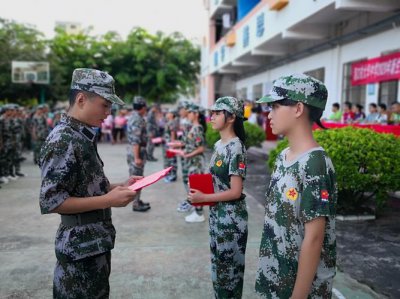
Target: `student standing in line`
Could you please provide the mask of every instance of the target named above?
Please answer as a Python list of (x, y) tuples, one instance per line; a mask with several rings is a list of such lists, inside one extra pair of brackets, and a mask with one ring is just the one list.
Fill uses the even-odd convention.
[(248, 231), (248, 217), (243, 187), (243, 180), (245, 179), (247, 158), (245, 146), (245, 135), (243, 123), (244, 117), (244, 103), (232, 97), (223, 97), (218, 99), (212, 107), (211, 123), (214, 130), (219, 131), (221, 139), (215, 144), (213, 154), (209, 166), (209, 170), (212, 175), (215, 194), (204, 194), (198, 190), (190, 189), (189, 198), (192, 203), (211, 202), (216, 202), (215, 206), (210, 206), (209, 223), (212, 280), (214, 289), (215, 298), (241, 298), (242, 294), (245, 265), (245, 255)]
[[(183, 157), (186, 159), (186, 164), (188, 171), (188, 176), (195, 174), (199, 174), (204, 173), (205, 163), (204, 150), (205, 152), (205, 132), (207, 127), (206, 124), (204, 113), (201, 108), (197, 105), (192, 103), (188, 108), (188, 119), (192, 125), (187, 137), (184, 152), (185, 153)], [(200, 206), (195, 208), (191, 214), (185, 217), (185, 221), (190, 223), (199, 222), (204, 222), (205, 218), (203, 214), (203, 207)]]
[(111, 113), (111, 103), (121, 105), (125, 104), (114, 92), (114, 79), (107, 73), (92, 69), (76, 69), (73, 73), (70, 94), (70, 107), (67, 115), (62, 115), (60, 123), (50, 134), (41, 148), (39, 164), (42, 180), (40, 192), (40, 206), (42, 214), (57, 213), (61, 215), (61, 222), (56, 234), (55, 247), (55, 252), (57, 260), (54, 272), (53, 287), (53, 298), (109, 298), (110, 289), (109, 280), (111, 269), (111, 251), (114, 247), (116, 233), (111, 218), (111, 207), (124, 207), (132, 201), (136, 193), (126, 187), (134, 182), (134, 177), (125, 183), (117, 184), (110, 184), (103, 170), (103, 163), (97, 151), (95, 131), (91, 128), (101, 126), (102, 121)]
[(272, 109), (269, 116), (273, 133), (285, 135), (289, 142), (289, 147), (283, 150), (277, 158), (269, 186), (266, 193), (265, 217), (259, 256), (259, 267), (256, 278), (255, 291), (263, 298), (295, 299), (302, 298), (332, 298), (332, 284), (335, 274), (336, 252), (335, 220), (337, 197), (337, 187), (335, 171), (330, 158), (325, 151), (313, 138), (312, 130), (313, 122), (322, 127), (320, 120), (327, 101), (327, 89), (323, 83), (302, 73), (282, 77), (275, 81), (270, 95), (260, 99), (258, 103), (269, 103)]

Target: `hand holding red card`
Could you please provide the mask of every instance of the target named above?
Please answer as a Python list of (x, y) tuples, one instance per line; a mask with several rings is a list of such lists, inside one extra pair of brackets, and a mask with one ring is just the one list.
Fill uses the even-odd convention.
[[(207, 174), (195, 174), (189, 175), (189, 185), (190, 189), (196, 189), (200, 191), (205, 194), (213, 194), (214, 192), (214, 188), (212, 179), (212, 175), (209, 173)], [(216, 202), (204, 202), (200, 203), (192, 203), (193, 206), (202, 206), (207, 205), (212, 206), (216, 204)]]
[(159, 144), (163, 142), (163, 138), (161, 137), (155, 137), (157, 138), (152, 138), (151, 140), (153, 144)]
[(167, 168), (162, 170), (158, 172), (154, 173), (139, 180), (130, 186), (128, 188), (133, 191), (136, 191), (155, 183), (156, 182), (167, 175), (172, 168), (173, 167), (169, 167)]
[(167, 149), (166, 154), (167, 158), (172, 158), (178, 155), (179, 156), (183, 156), (184, 154), (183, 150), (175, 149)]

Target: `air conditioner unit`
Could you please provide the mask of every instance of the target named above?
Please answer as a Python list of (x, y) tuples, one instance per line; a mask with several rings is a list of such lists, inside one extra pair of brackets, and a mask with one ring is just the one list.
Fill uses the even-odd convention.
[(37, 72), (29, 71), (25, 72), (24, 73), (24, 77), (26, 82), (36, 82), (37, 80)]

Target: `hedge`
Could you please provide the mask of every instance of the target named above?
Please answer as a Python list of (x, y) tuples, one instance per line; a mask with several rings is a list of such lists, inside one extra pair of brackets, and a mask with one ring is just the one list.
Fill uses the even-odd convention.
[[(319, 130), (314, 133), (315, 139), (326, 151), (331, 158), (336, 171), (338, 184), (338, 213), (350, 213), (361, 211), (370, 198), (374, 198), (375, 202), (375, 210), (378, 214), (386, 204), (388, 197), (388, 192), (392, 192), (400, 189), (400, 139), (391, 134), (381, 134), (368, 129), (349, 127), (339, 129)], [(288, 142), (286, 139), (279, 142), (276, 148), (270, 154), (268, 163), (272, 170), (277, 156), (284, 148), (288, 146)]]

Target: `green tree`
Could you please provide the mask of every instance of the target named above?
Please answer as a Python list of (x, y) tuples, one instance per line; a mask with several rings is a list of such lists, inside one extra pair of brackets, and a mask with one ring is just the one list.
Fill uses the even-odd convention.
[(8, 100), (23, 103), (24, 101), (35, 97), (38, 98), (40, 91), (40, 86), (32, 84), (14, 84), (11, 80), (11, 64), (13, 60), (18, 61), (41, 61), (46, 60), (46, 41), (43, 34), (31, 26), (14, 22), (0, 18), (0, 101)]

